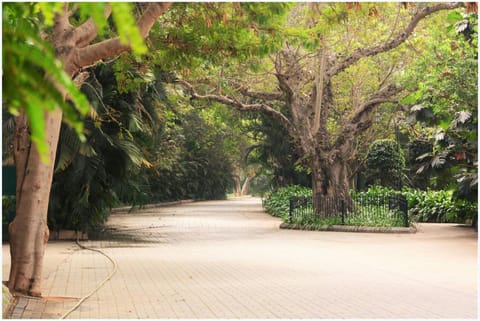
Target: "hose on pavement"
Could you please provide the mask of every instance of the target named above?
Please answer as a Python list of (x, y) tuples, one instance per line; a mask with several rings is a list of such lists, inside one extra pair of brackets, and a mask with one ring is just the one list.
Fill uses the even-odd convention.
[(64, 319), (66, 318), (74, 311), (86, 300), (101, 288), (105, 283), (111, 279), (116, 272), (117, 270), (117, 263), (108, 255), (102, 251), (98, 249), (91, 248), (80, 244), (78, 237), (77, 236), (76, 243), (79, 247), (83, 249), (97, 252), (104, 256), (112, 263), (113, 267), (112, 271), (109, 274), (98, 286), (89, 293), (81, 298), (77, 304), (61, 316), (60, 319)]

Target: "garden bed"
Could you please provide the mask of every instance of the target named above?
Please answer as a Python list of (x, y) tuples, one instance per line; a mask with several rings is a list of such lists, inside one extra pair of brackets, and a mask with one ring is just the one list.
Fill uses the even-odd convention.
[(380, 226), (376, 227), (368, 226), (362, 226), (340, 225), (327, 225), (305, 224), (298, 224), (282, 223), (279, 228), (286, 229), (304, 230), (313, 231), (325, 231), (348, 232), (375, 233), (416, 233), (416, 227), (384, 227)]

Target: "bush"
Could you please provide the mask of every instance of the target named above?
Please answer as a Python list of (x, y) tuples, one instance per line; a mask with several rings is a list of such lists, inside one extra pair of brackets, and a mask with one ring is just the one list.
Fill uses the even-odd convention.
[(403, 172), (405, 168), (405, 160), (401, 148), (396, 141), (384, 139), (386, 140), (378, 140), (373, 143), (372, 144), (369, 149), (366, 160), (367, 174), (367, 180), (369, 184), (374, 184), (378, 182), (380, 185), (388, 187), (396, 187), (401, 186), (403, 176)]
[(358, 198), (363, 197), (367, 197), (373, 199), (377, 198), (380, 199), (387, 199), (394, 194), (398, 194), (399, 192), (390, 188), (377, 185), (374, 185), (369, 187), (366, 191), (353, 191), (353, 189), (350, 193), (351, 197), (355, 200)]
[(407, 197), (408, 204), (410, 213), (415, 216), (419, 222), (454, 223), (464, 223), (468, 220), (471, 220), (477, 213), (477, 204), (472, 202), (452, 198), (452, 192), (443, 190), (437, 191), (425, 191), (408, 188), (404, 188), (402, 193)]
[(295, 185), (291, 185), (293, 186), (283, 187), (278, 189), (278, 190), (271, 193), (267, 193), (264, 195), (263, 204), (265, 211), (271, 215), (283, 218), (287, 218), (289, 213), (289, 204), (290, 197), (296, 196), (300, 197), (301, 196), (312, 198), (312, 190), (306, 187)]

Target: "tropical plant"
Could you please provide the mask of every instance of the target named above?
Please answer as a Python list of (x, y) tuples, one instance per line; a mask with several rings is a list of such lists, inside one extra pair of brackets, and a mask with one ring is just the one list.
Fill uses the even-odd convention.
[(453, 11), (448, 15), (447, 20), (450, 24), (449, 28), (438, 30), (433, 30), (443, 41), (427, 42), (430, 50), (413, 65), (413, 69), (407, 78), (407, 84), (413, 93), (402, 101), (412, 105), (407, 121), (411, 127), (412, 141), (423, 141), (426, 148), (412, 153), (410, 167), (418, 173), (430, 179), (430, 186), (436, 189), (449, 188), (456, 189), (455, 196), (473, 201), (477, 200), (478, 180), (477, 168), (478, 158), (477, 138), (478, 134), (478, 88), (477, 62), (478, 54), (477, 37), (478, 17), (476, 12), (464, 13)]
[(430, 190), (425, 191), (414, 189), (404, 188), (403, 193), (407, 198), (410, 212), (420, 222), (434, 222), (439, 223), (452, 222), (463, 223), (476, 220), (477, 212), (478, 208), (476, 203), (463, 200), (454, 199), (452, 191), (443, 191), (445, 190), (435, 191)]
[(155, 105), (160, 103), (163, 98), (156, 89), (159, 85), (154, 74), (144, 77), (134, 70), (127, 71), (135, 75), (136, 85), (120, 91), (112, 65), (106, 64), (92, 68), (90, 78), (83, 84), (82, 89), (94, 109), (84, 121), (87, 141), (82, 143), (68, 126), (62, 126), (49, 205), (49, 227), (54, 229), (65, 228), (87, 231), (97, 228), (106, 220), (112, 207), (128, 194), (130, 202), (138, 200), (144, 192), (137, 187), (143, 178), (136, 175), (141, 168), (151, 166), (141, 150), (143, 143), (142, 138), (152, 134), (155, 130), (156, 113)]

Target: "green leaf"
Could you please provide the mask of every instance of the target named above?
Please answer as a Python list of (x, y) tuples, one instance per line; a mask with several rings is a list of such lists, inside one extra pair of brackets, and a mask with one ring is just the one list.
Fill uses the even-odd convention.
[(447, 21), (450, 23), (454, 23), (458, 21), (463, 19), (463, 17), (461, 13), (457, 11), (453, 11), (447, 15)]
[(40, 155), (43, 162), (47, 163), (51, 161), (48, 155), (49, 149), (46, 139), (45, 127), (44, 114), (42, 107), (43, 102), (38, 100), (36, 95), (27, 95), (26, 100), (28, 104), (25, 109), (25, 112), (28, 118), (30, 126), (31, 134), (31, 138), (35, 145)]
[(63, 3), (61, 2), (40, 2), (35, 4), (35, 10), (39, 11), (43, 14), (44, 18), (45, 24), (49, 26), (52, 26), (54, 22), (54, 18), (55, 14), (63, 11)]
[(409, 95), (400, 100), (400, 103), (403, 104), (413, 104), (417, 102), (418, 100), (418, 96), (415, 92), (414, 94)]

